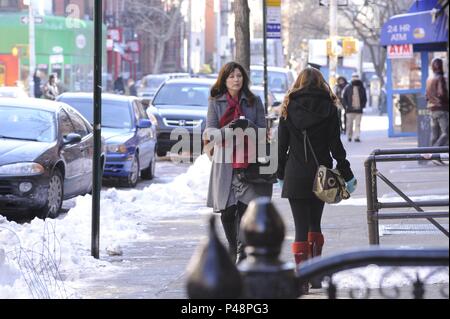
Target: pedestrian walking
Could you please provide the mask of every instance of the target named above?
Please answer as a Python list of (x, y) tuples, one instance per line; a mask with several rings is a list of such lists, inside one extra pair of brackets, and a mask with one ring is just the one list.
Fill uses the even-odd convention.
[[(272, 184), (255, 184), (242, 181), (239, 177), (240, 170), (245, 170), (249, 165), (249, 143), (257, 143), (249, 138), (242, 145), (235, 145), (233, 138), (229, 133), (237, 128), (246, 129), (254, 129), (257, 137), (257, 128), (266, 128), (265, 111), (261, 99), (250, 91), (248, 74), (241, 65), (235, 62), (229, 62), (223, 66), (219, 73), (217, 80), (211, 89), (207, 117), (206, 127), (204, 136), (205, 144), (213, 143), (214, 148), (207, 200), (207, 206), (212, 207), (214, 212), (220, 213), (223, 227), (229, 246), (230, 255), (235, 258), (237, 264), (246, 257), (243, 245), (239, 235), (239, 228), (241, 219), (250, 201), (261, 196), (272, 196)], [(231, 145), (233, 155), (231, 160), (225, 157), (227, 153), (225, 149)], [(244, 152), (243, 161), (239, 161), (238, 152)]]
[[(336, 167), (344, 178), (349, 192), (354, 192), (356, 185), (356, 181), (346, 156), (346, 152), (341, 142), (339, 122), (337, 114), (337, 98), (319, 71), (309, 66), (300, 73), (291, 90), (283, 101), (278, 133), (278, 166), (277, 175), (282, 190), (281, 197), (289, 200), (295, 227), (295, 240), (292, 244), (292, 250), (298, 270), (299, 265), (310, 258), (320, 256), (324, 242), (324, 238), (321, 228), (321, 219), (324, 206), (324, 202), (317, 198), (313, 192), (313, 183), (318, 166), (307, 143), (308, 137), (319, 164), (329, 168), (333, 167), (333, 157), (337, 163)], [(308, 293), (309, 287), (306, 283), (302, 288), (304, 293)], [(313, 283), (313, 288), (320, 288), (320, 283)]]
[(37, 69), (36, 69), (33, 75), (34, 93), (34, 97), (37, 98), (41, 98), (42, 94), (41, 82), (40, 71)]
[(367, 98), (366, 91), (364, 87), (363, 83), (359, 78), (358, 74), (354, 73), (352, 76), (351, 82), (346, 86), (343, 92), (343, 98), (344, 106), (346, 114), (346, 132), (348, 141), (351, 142), (353, 137), (355, 142), (360, 142), (360, 130), (362, 115), (367, 102)]
[(47, 99), (51, 100), (55, 100), (58, 95), (59, 95), (59, 91), (57, 86), (56, 84), (55, 75), (53, 74), (52, 73), (49, 77), (48, 82), (45, 84), (44, 89), (44, 97)]
[(131, 96), (135, 96), (139, 95), (137, 93), (137, 87), (136, 89), (135, 81), (131, 78), (129, 78), (127, 82), (129, 94)]
[[(449, 145), (449, 99), (448, 92), (443, 70), (443, 61), (439, 58), (434, 58), (431, 65), (433, 73), (429, 79), (427, 79), (426, 88), (427, 107), (430, 112), (431, 135), (430, 146), (440, 146)], [(438, 161), (432, 161), (436, 164), (440, 165), (445, 164), (440, 160)]]
[(347, 79), (343, 76), (339, 76), (337, 79), (337, 84), (335, 85), (334, 92), (340, 102), (338, 106), (338, 114), (340, 127), (342, 132), (345, 134), (346, 128), (346, 116), (344, 106), (343, 97), (343, 93), (345, 88), (348, 84), (348, 83)]
[(124, 80), (123, 80), (122, 76), (118, 76), (114, 82), (113, 86), (114, 88), (114, 93), (118, 94), (122, 94), (122, 96), (125, 92)]

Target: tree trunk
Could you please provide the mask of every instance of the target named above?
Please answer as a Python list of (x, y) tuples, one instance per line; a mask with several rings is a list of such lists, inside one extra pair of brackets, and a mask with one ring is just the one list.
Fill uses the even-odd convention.
[(249, 72), (250, 66), (250, 35), (249, 18), (250, 10), (248, 4), (248, 0), (234, 0), (235, 26), (236, 52), (235, 60), (239, 63)]
[(159, 74), (160, 72), (161, 66), (165, 51), (165, 43), (167, 42), (161, 42), (157, 44), (156, 49), (156, 54), (153, 69), (153, 74)]

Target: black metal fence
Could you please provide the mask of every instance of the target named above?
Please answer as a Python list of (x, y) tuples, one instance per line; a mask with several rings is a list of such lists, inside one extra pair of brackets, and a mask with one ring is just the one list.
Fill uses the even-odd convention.
[[(375, 245), (379, 245), (379, 219), (425, 218), (445, 235), (449, 238), (449, 232), (440, 224), (434, 218), (440, 218), (449, 217), (449, 213), (448, 209), (449, 203), (449, 199), (442, 200), (414, 201), (402, 191), (384, 175), (377, 169), (377, 163), (382, 162), (417, 161), (448, 160), (449, 146), (445, 147), (426, 147), (407, 149), (394, 149), (374, 150), (365, 162), (366, 193), (367, 199), (367, 216), (369, 239), (370, 244)], [(379, 178), (397, 193), (400, 197), (404, 199), (404, 202), (378, 202), (377, 177)], [(414, 208), (416, 212), (380, 212), (381, 209), (392, 209), (394, 208)], [(447, 207), (446, 211), (424, 211), (423, 207)]]
[[(218, 238), (215, 228), (215, 216), (211, 217), (209, 237), (199, 248), (191, 260), (187, 270), (187, 293), (189, 298), (242, 298), (255, 299), (296, 298), (301, 297), (303, 284), (314, 280), (322, 280), (322, 298), (396, 298), (419, 299), (428, 297), (435, 298), (448, 298), (449, 249), (383, 249), (378, 246), (372, 246), (367, 249), (326, 257), (312, 259), (302, 264), (298, 270), (292, 263), (282, 262), (279, 258), (285, 234), (284, 223), (269, 198), (260, 198), (250, 203), (241, 223), (241, 232), (248, 257), (237, 266), (232, 261), (227, 251)], [(339, 277), (347, 271), (352, 272), (345, 275), (346, 281)], [(369, 265), (377, 268), (377, 273), (372, 269), (366, 270)], [(393, 278), (401, 279), (398, 284)], [(349, 280), (352, 284), (348, 285)]]

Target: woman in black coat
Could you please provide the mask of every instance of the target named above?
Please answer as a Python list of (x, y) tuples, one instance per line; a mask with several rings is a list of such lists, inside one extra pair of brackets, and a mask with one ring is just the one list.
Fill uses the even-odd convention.
[[(279, 164), (277, 174), (282, 186), (282, 197), (289, 199), (295, 225), (295, 242), (291, 245), (297, 266), (302, 262), (310, 258), (321, 255), (322, 248), (324, 241), (320, 226), (324, 203), (314, 195), (312, 191), (317, 165), (305, 140), (303, 132), (307, 134), (319, 163), (332, 169), (333, 165), (332, 157), (336, 160), (338, 169), (346, 181), (349, 192), (355, 191), (356, 182), (349, 163), (346, 159), (346, 152), (340, 139), (340, 129), (336, 103), (337, 99), (319, 71), (313, 68), (306, 68), (299, 75), (292, 89), (283, 102), (278, 133), (278, 148)], [(307, 293), (308, 286), (304, 286), (304, 293)], [(319, 286), (316, 282), (313, 287)]]

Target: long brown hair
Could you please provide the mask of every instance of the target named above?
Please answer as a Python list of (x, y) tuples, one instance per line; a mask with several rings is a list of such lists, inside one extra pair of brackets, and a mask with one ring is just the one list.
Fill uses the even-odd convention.
[(296, 92), (304, 88), (317, 89), (323, 90), (328, 93), (334, 105), (338, 104), (338, 99), (329, 85), (325, 80), (323, 76), (320, 71), (312, 67), (308, 67), (301, 71), (292, 87), (286, 95), (282, 104), (281, 111), (282, 117), (286, 119), (288, 115), (288, 110), (287, 110), (291, 95)]
[(210, 94), (210, 98), (215, 98), (220, 96), (228, 92), (226, 85), (226, 81), (230, 75), (235, 69), (239, 69), (243, 77), (243, 84), (241, 89), (245, 94), (249, 101), (249, 106), (253, 105), (255, 99), (255, 95), (250, 91), (249, 86), (250, 81), (247, 73), (243, 67), (238, 63), (233, 61), (229, 62), (222, 67), (219, 73), (217, 80), (211, 89)]

